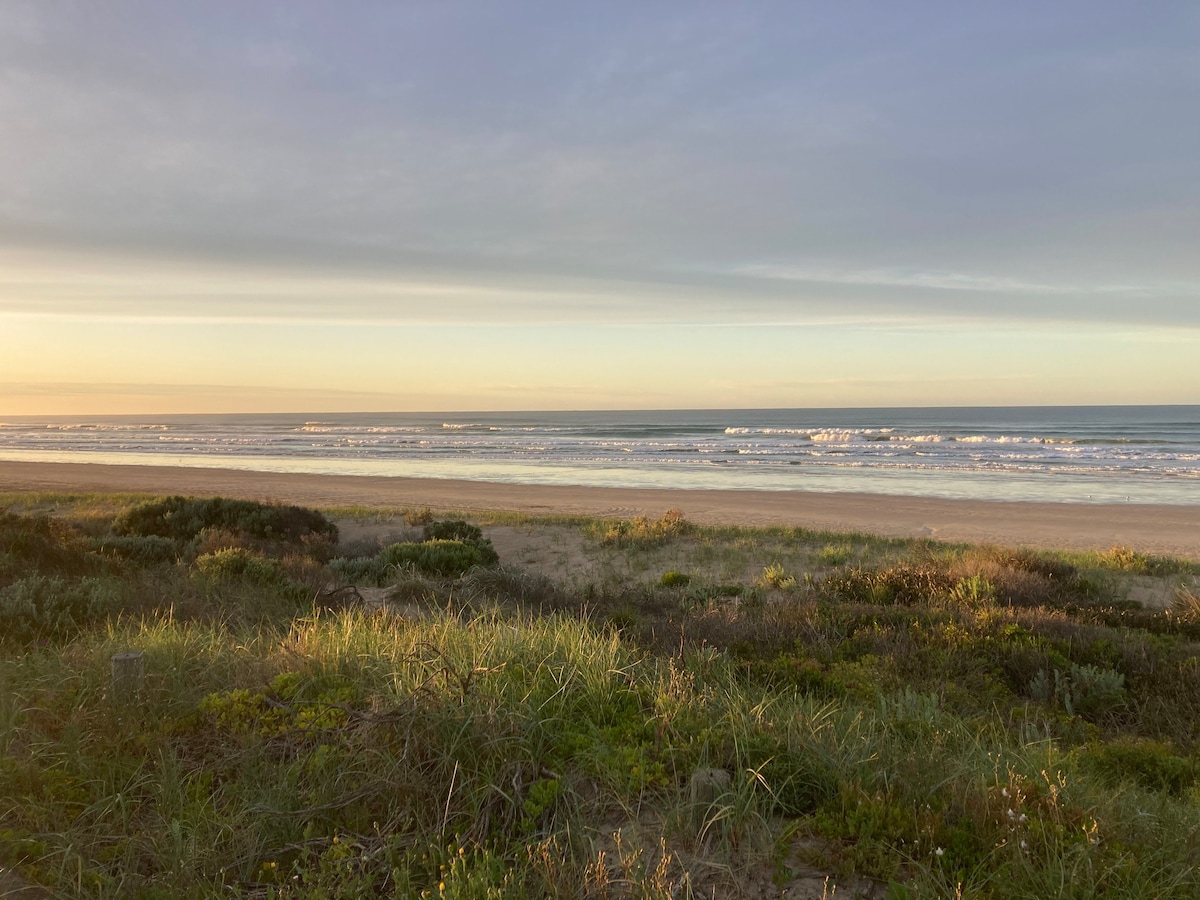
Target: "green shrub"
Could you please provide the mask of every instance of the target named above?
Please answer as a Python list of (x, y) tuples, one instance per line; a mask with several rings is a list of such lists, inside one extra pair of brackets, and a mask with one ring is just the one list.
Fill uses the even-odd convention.
[(686, 520), (679, 509), (669, 509), (657, 521), (645, 516), (639, 516), (631, 520), (622, 520), (606, 523), (598, 536), (603, 544), (655, 546), (689, 533), (692, 527)]
[[(449, 522), (432, 524), (425, 532), (460, 533), (478, 540), (467, 540), (435, 538), (421, 542), (397, 542), (386, 547), (373, 557), (342, 557), (330, 560), (329, 571), (343, 584), (382, 586), (393, 580), (400, 569), (418, 574), (446, 578), (458, 578), (472, 568), (493, 566), (499, 561), (490, 541), (483, 537), (479, 529), (464, 522)], [(443, 530), (438, 526), (449, 526)]]
[(189, 542), (206, 529), (213, 528), (244, 534), (263, 539), (302, 543), (306, 537), (317, 536), (335, 542), (338, 529), (318, 511), (294, 506), (269, 505), (254, 501), (225, 498), (189, 498), (174, 496), (165, 499), (141, 504), (121, 514), (114, 522), (114, 530), (121, 535), (159, 536)]
[(481, 560), (480, 565), (490, 566), (498, 563), (499, 558), (490, 540), (483, 536), (482, 529), (461, 519), (429, 523), (424, 528), (424, 536), (425, 542), (438, 540), (457, 541), (474, 546), (480, 551)]
[(1028, 549), (1019, 549), (1015, 550), (993, 551), (990, 557), (1004, 567), (1012, 570), (1036, 575), (1059, 582), (1068, 581), (1078, 576), (1078, 571), (1076, 567), (1067, 562), (1044, 555)]
[(791, 817), (812, 813), (836, 796), (838, 787), (837, 776), (832, 767), (814, 753), (778, 746), (759, 762), (752, 753), (746, 768), (756, 772), (770, 790), (775, 810), (778, 814)]
[(423, 508), (419, 510), (409, 510), (404, 515), (406, 522), (411, 526), (421, 526), (429, 524), (434, 521), (434, 515), (432, 510), (428, 508)]
[(821, 564), (832, 567), (840, 566), (846, 563), (852, 556), (853, 550), (850, 546), (842, 545), (834, 545), (830, 544), (822, 548), (817, 555), (817, 559)]
[(52, 639), (70, 636), (92, 623), (101, 621), (124, 607), (125, 597), (118, 583), (90, 576), (72, 582), (57, 576), (33, 575), (19, 580), (0, 590), (0, 637), (24, 643), (41, 639)]
[(956, 584), (956, 579), (946, 570), (931, 564), (902, 563), (883, 569), (867, 569), (863, 568), (835, 571), (821, 582), (823, 592), (834, 597), (865, 603), (911, 605), (929, 602), (933, 598), (947, 595)]
[(1071, 664), (1069, 672), (1040, 670), (1029, 686), (1030, 697), (1040, 702), (1061, 707), (1070, 715), (1096, 716), (1124, 703), (1126, 698), (1124, 675), (1112, 669), (1102, 669), (1094, 666)]
[(86, 542), (78, 532), (67, 523), (44, 516), (26, 516), (5, 512), (0, 514), (0, 556), (8, 558), (7, 568), (16, 576), (39, 572), (47, 574), (78, 575), (95, 573), (103, 568), (103, 560), (91, 553)]
[(1081, 751), (1080, 758), (1084, 765), (1116, 784), (1133, 782), (1147, 789), (1167, 792), (1174, 795), (1181, 795), (1196, 782), (1196, 763), (1194, 759), (1180, 756), (1170, 744), (1142, 738), (1122, 738), (1111, 742), (1090, 746)]
[(344, 728), (349, 717), (348, 706), (357, 702), (360, 692), (358, 686), (349, 679), (330, 673), (315, 675), (297, 672), (285, 672), (276, 676), (268, 688), (255, 692), (243, 688), (207, 695), (198, 702), (197, 711), (222, 730), (237, 734), (269, 737), (295, 732), (310, 736), (318, 732)]
[(129, 562), (138, 567), (144, 568), (175, 562), (180, 554), (181, 548), (178, 542), (169, 538), (158, 536), (147, 536), (129, 535), (127, 536), (111, 536), (96, 540), (94, 544), (96, 551), (102, 555), (115, 557)]
[(464, 590), (483, 597), (490, 601), (505, 602), (527, 606), (540, 607), (561, 605), (565, 598), (560, 593), (553, 581), (544, 575), (515, 568), (495, 567), (491, 568), (477, 568), (464, 579)]
[(1162, 576), (1187, 571), (1188, 565), (1184, 561), (1163, 557), (1153, 556), (1122, 546), (1114, 546), (1105, 552), (1096, 554), (1097, 564), (1103, 568), (1143, 575), (1153, 575)]
[(959, 580), (953, 587), (950, 592), (951, 599), (969, 606), (988, 605), (995, 601), (997, 594), (996, 589), (987, 578), (979, 575), (973, 575)]
[(690, 583), (691, 579), (688, 574), (674, 570), (669, 570), (662, 575), (660, 579), (660, 585), (667, 588), (682, 587), (687, 587)]
[(418, 573), (449, 578), (459, 577), (475, 566), (484, 565), (484, 556), (480, 549), (474, 545), (455, 540), (432, 540), (419, 543), (397, 543), (386, 548), (377, 556), (383, 565), (413, 570)]
[(755, 582), (755, 586), (764, 589), (790, 590), (796, 587), (798, 583), (795, 577), (787, 573), (783, 565), (778, 562), (765, 567), (759, 578)]
[(340, 583), (367, 586), (379, 586), (383, 584), (388, 574), (388, 566), (377, 556), (367, 557), (341, 557), (331, 560), (328, 565), (330, 572)]
[(429, 523), (424, 526), (423, 532), (425, 540), (457, 540), (466, 543), (477, 544), (483, 540), (483, 533), (480, 527), (460, 519)]
[(230, 548), (199, 556), (195, 564), (197, 572), (206, 577), (217, 579), (241, 579), (259, 585), (278, 584), (284, 582), (286, 578), (279, 564), (275, 561), (241, 548)]

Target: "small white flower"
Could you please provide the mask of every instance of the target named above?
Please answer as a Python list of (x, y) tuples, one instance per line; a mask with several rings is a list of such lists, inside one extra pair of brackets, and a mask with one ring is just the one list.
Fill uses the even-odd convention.
[(944, 851), (942, 847), (937, 847), (934, 854), (938, 857), (942, 857), (944, 855)]
[(1007, 797), (1009, 796), (1009, 792), (1008, 792), (1007, 788), (1002, 788), (1001, 792), (1002, 796)]
[(1027, 842), (1025, 840), (1021, 840), (1019, 845), (1022, 850), (1027, 850), (1028, 848)]
[(1006, 811), (1006, 815), (1010, 820), (1015, 818), (1016, 814), (1013, 809), (1009, 809)]
[(1028, 820), (1028, 816), (1022, 813), (1019, 817), (1018, 820), (1019, 823), (1024, 823)]

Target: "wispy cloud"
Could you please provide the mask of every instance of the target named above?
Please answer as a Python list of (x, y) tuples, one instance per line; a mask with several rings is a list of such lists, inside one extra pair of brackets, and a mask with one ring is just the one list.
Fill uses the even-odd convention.
[(1034, 294), (1056, 296), (1112, 294), (1134, 295), (1193, 294), (1200, 298), (1200, 283), (1158, 283), (1130, 284), (1114, 283), (1070, 284), (1027, 281), (1009, 277), (945, 271), (916, 271), (897, 269), (867, 269), (856, 271), (842, 269), (764, 264), (744, 264), (733, 268), (733, 274), (759, 278), (809, 284), (838, 284), (883, 287), (911, 287), (939, 290), (1025, 295)]
[(1089, 285), (1041, 282), (955, 272), (873, 268), (864, 269), (749, 263), (723, 267), (586, 267), (575, 273), (489, 264), (483, 260), (457, 270), (425, 266), (416, 273), (380, 265), (354, 269), (308, 261), (293, 268), (272, 261), (257, 264), (153, 258), (141, 260), (126, 253), (105, 257), (62, 250), (0, 249), (0, 317), (124, 322), (132, 324), (295, 325), (472, 325), (498, 327), (562, 325), (692, 325), (704, 327), (791, 325), (933, 326), (958, 323), (1038, 321), (1186, 327), (1200, 327), (1200, 287), (1188, 283), (1103, 284)]

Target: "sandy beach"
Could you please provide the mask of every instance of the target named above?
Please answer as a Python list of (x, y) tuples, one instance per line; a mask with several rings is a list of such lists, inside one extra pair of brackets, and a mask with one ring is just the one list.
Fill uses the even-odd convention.
[(961, 500), (849, 493), (677, 490), (526, 485), (396, 477), (336, 476), (198, 468), (0, 461), (0, 491), (114, 492), (127, 491), (158, 494), (223, 495), (319, 506), (346, 505), (428, 507), (438, 510), (513, 510), (537, 515), (566, 514), (613, 517), (656, 516), (670, 508), (678, 508), (692, 521), (708, 524), (783, 525), (837, 531), (860, 531), (896, 537), (926, 537), (938, 540), (1075, 550), (1104, 549), (1118, 545), (1154, 553), (1200, 560), (1200, 506), (1124, 504), (1076, 504)]

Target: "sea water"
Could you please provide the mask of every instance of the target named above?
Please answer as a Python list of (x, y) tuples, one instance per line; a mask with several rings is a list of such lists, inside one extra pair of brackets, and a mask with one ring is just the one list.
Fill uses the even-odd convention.
[(1200, 504), (1200, 406), (1111, 406), (1103, 407), (703, 410), (474, 413), (374, 413), (15, 418), (0, 422), (0, 459), (217, 467), (264, 471), (449, 478), (512, 483), (873, 493), (979, 499)]

